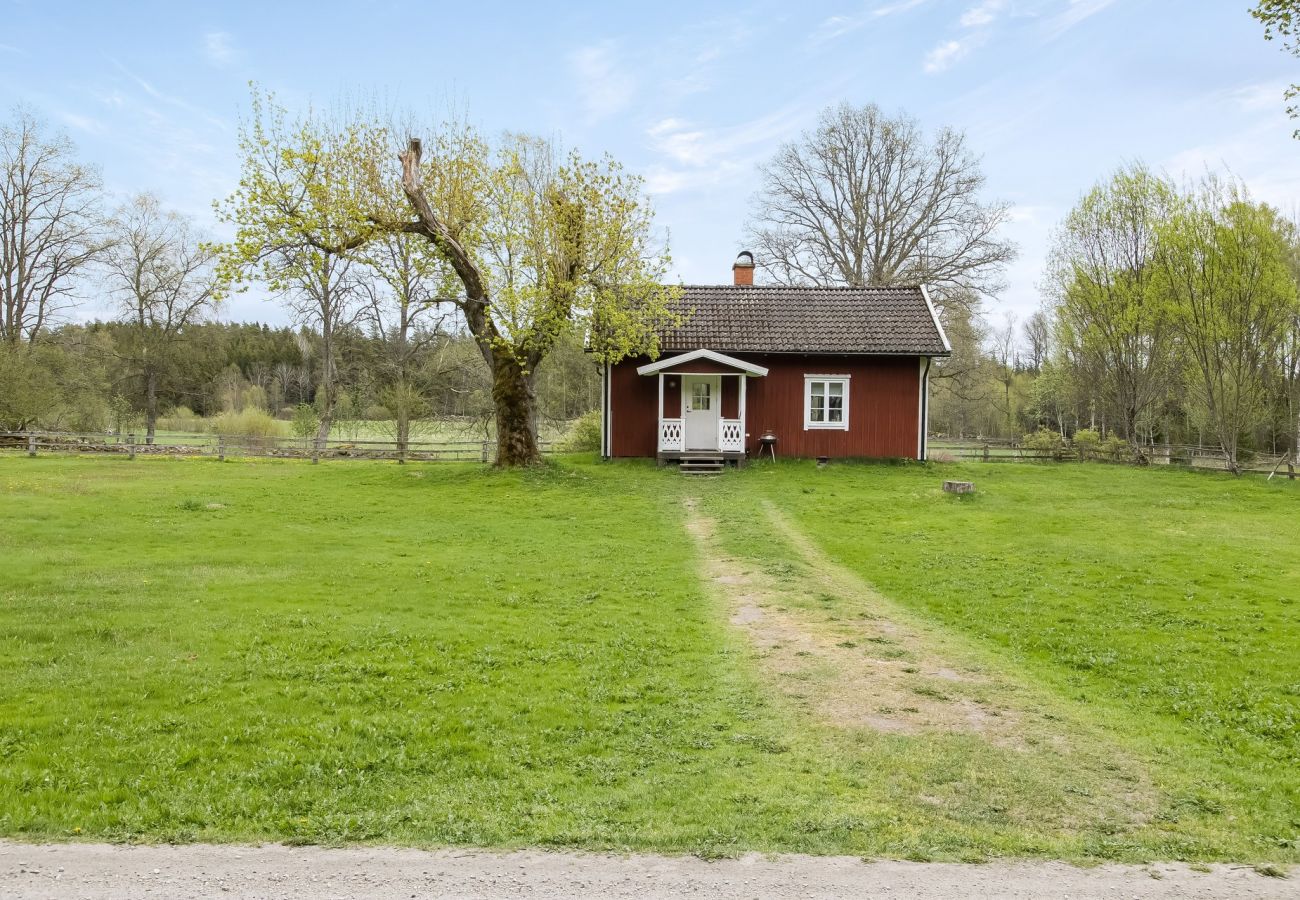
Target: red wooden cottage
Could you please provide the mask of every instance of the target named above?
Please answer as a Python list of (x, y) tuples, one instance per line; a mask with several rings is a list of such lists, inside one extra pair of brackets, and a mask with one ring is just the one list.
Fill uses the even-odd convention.
[(796, 457), (903, 457), (925, 459), (929, 373), (934, 358), (950, 356), (951, 348), (924, 286), (848, 288), (753, 286), (753, 256), (746, 250), (735, 260), (732, 285), (685, 286), (681, 303), (685, 322), (660, 334), (660, 357), (629, 359), (604, 369), (602, 408), (602, 455), (606, 457), (654, 457), (664, 461), (745, 461), (773, 444), (777, 454)]

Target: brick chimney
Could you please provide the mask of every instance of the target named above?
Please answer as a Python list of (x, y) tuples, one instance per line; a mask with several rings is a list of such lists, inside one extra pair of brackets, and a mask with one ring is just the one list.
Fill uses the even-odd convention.
[(738, 255), (733, 265), (733, 286), (753, 286), (754, 263), (753, 254), (747, 250), (743, 250)]

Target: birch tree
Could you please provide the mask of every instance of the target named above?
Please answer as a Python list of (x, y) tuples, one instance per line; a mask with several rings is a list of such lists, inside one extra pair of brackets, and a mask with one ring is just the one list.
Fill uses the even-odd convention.
[(125, 353), (140, 382), (147, 444), (153, 444), (159, 412), (158, 396), (161, 381), (175, 362), (175, 355), (187, 327), (202, 320), (215, 306), (212, 266), (217, 252), (203, 241), (189, 220), (177, 213), (164, 211), (156, 197), (141, 194), (118, 210), (110, 224), (110, 242), (104, 257), (105, 283), (116, 304), (120, 319), (130, 326), (131, 342), (118, 353)]
[(75, 147), (66, 136), (50, 132), (32, 112), (18, 107), (9, 122), (0, 126), (0, 340), (12, 345), (34, 340), (41, 330), (58, 321), (75, 302), (74, 291), (81, 277), (102, 250), (102, 190), (99, 172), (77, 161)]
[(1108, 182), (1092, 188), (1069, 215), (1056, 236), (1049, 258), (1046, 285), (1055, 303), (1058, 336), (1068, 356), (1074, 357), (1085, 368), (1102, 374), (1097, 388), (1104, 403), (1115, 413), (1122, 437), (1137, 443), (1140, 423), (1165, 397), (1175, 374), (1173, 333), (1164, 296), (1165, 285), (1157, 276), (1153, 265), (1159, 229), (1170, 213), (1176, 193), (1172, 184), (1137, 164), (1117, 170)]
[(1290, 270), (1290, 250), (1283, 235), (1283, 223), (1274, 208), (1254, 202), (1240, 182), (1209, 176), (1180, 204), (1178, 210), (1161, 229), (1157, 261), (1170, 298), (1170, 316), (1189, 360), (1188, 385), (1202, 404), (1231, 472), (1241, 473), (1238, 449), (1242, 433), (1262, 419), (1269, 379), (1282, 352), (1297, 305), (1297, 289)]

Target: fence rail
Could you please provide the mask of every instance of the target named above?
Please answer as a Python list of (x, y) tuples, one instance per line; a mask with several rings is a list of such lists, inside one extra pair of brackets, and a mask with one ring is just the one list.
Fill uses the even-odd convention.
[[(41, 432), (0, 432), (0, 451), (26, 452), (30, 457), (45, 452), (123, 454), (133, 459), (138, 455), (232, 458), (259, 457), (320, 460), (337, 459), (372, 459), (396, 461), (477, 461), (485, 463), (495, 461), (496, 445), (495, 440), (409, 440), (403, 448), (394, 440), (328, 440), (320, 444), (313, 439), (275, 437), (193, 434), (178, 440), (173, 435), (146, 445), (143, 435), (128, 434)], [(542, 453), (555, 452), (555, 442), (539, 441), (539, 447)]]
[[(1034, 461), (1094, 461), (1133, 462), (1137, 460), (1136, 454), (1127, 445), (1117, 454), (1095, 449), (1082, 454), (1074, 447), (1066, 446), (1058, 450), (1022, 446), (1020, 442), (1011, 440), (966, 440), (932, 437), (929, 441), (930, 458), (938, 460), (1001, 462)], [(1219, 448), (1174, 444), (1158, 444), (1141, 446), (1142, 459), (1146, 464), (1180, 466), (1189, 468), (1224, 471), (1228, 470), (1227, 455)], [(1289, 452), (1277, 453), (1241, 452), (1237, 456), (1242, 471), (1259, 473), (1286, 472), (1293, 458)]]

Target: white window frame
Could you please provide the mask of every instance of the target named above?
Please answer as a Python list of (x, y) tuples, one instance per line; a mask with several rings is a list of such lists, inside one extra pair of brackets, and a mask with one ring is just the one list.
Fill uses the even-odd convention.
[[(804, 430), (849, 430), (849, 415), (850, 405), (849, 401), (851, 376), (847, 374), (804, 374), (805, 385), (803, 394), (804, 416)], [(826, 385), (837, 383), (842, 384), (842, 422), (813, 422), (811, 416), (812, 387), (814, 383), (822, 383)], [(825, 388), (825, 396), (829, 396), (829, 389)]]

